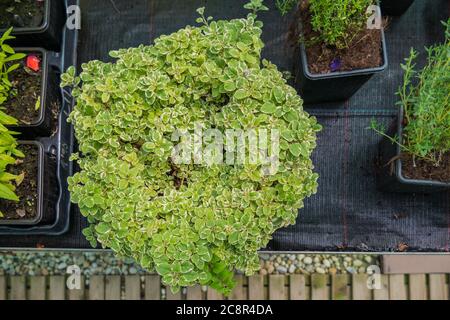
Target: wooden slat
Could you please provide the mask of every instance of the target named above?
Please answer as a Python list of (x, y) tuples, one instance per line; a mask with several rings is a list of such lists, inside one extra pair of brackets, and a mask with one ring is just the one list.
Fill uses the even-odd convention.
[(285, 276), (283, 275), (270, 275), (269, 278), (269, 300), (283, 300), (287, 299), (287, 291), (285, 285)]
[(377, 289), (373, 290), (374, 301), (375, 300), (389, 300), (389, 279), (387, 275), (380, 275), (380, 279), (381, 285), (380, 289)]
[(6, 300), (7, 296), (7, 278), (4, 276), (0, 276), (0, 301), (5, 300)]
[(80, 276), (80, 284), (81, 284), (79, 289), (67, 289), (67, 294), (68, 300), (84, 300), (85, 298), (85, 285), (84, 276)]
[(294, 275), (290, 275), (289, 279), (290, 283), (289, 290), (290, 288), (290, 300), (304, 300), (308, 299), (307, 295), (306, 286), (306, 280), (304, 275), (300, 274), (292, 274)]
[(244, 276), (242, 275), (235, 275), (236, 286), (235, 287), (230, 295), (229, 299), (232, 300), (245, 300), (247, 299), (245, 290), (244, 289)]
[(430, 300), (448, 300), (449, 298), (449, 290), (446, 284), (446, 275), (444, 274), (431, 274), (430, 273), (429, 278)]
[(311, 277), (311, 299), (314, 300), (329, 300), (330, 296), (329, 288), (327, 285), (328, 275), (322, 274), (312, 274)]
[(104, 300), (105, 298), (105, 276), (96, 275), (95, 276), (91, 276), (90, 280), (89, 289), (89, 295), (88, 293), (89, 300)]
[(366, 274), (353, 274), (352, 277), (352, 296), (353, 300), (371, 300), (372, 298), (372, 294), (371, 289), (368, 288), (367, 283), (368, 275)]
[(166, 300), (182, 300), (182, 295), (181, 290), (177, 291), (179, 292), (173, 293), (170, 288), (171, 287), (166, 287)]
[(26, 298), (26, 280), (25, 276), (11, 276), (10, 279), (10, 284), (11, 288), (10, 297), (11, 300), (25, 300)]
[(105, 277), (105, 299), (108, 300), (120, 300), (121, 298), (121, 277), (116, 275), (110, 275)]
[(161, 298), (161, 280), (159, 275), (149, 275), (145, 276), (145, 299), (148, 300), (160, 300)]
[(390, 300), (407, 300), (407, 289), (405, 283), (405, 277), (406, 276), (402, 275), (392, 274), (394, 275), (389, 275), (389, 292)]
[(187, 288), (186, 299), (189, 300), (202, 300), (202, 293), (201, 286), (197, 285), (196, 286), (190, 287)]
[(248, 278), (248, 290), (249, 300), (263, 300), (265, 299), (264, 292), (264, 276), (262, 275), (253, 275)]
[(141, 280), (139, 275), (129, 275), (125, 277), (125, 300), (140, 300), (141, 298)]
[(332, 300), (349, 300), (349, 297), (348, 278), (347, 274), (336, 274), (331, 276), (331, 296)]
[(450, 255), (424, 254), (413, 254), (411, 255), (402, 254), (398, 255), (383, 255), (383, 273), (388, 274), (420, 274), (443, 273), (449, 272), (450, 268)]
[(207, 290), (207, 300), (223, 300), (224, 298), (222, 294), (218, 292), (214, 289), (208, 287)]
[(65, 299), (65, 295), (66, 281), (64, 276), (50, 276), (49, 279), (49, 287), (48, 296), (49, 300), (63, 300)]
[(44, 276), (33, 276), (29, 278), (29, 280), (30, 288), (28, 292), (28, 299), (31, 300), (45, 300), (46, 298), (46, 277)]
[(413, 274), (409, 275), (409, 294), (410, 300), (427, 300), (427, 295), (428, 297), (427, 290), (426, 275), (424, 274)]

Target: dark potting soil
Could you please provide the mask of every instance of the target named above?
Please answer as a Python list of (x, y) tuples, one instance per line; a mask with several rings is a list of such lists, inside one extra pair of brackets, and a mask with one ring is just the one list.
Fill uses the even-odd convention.
[[(9, 99), (5, 102), (6, 113), (18, 119), (20, 124), (30, 124), (34, 123), (39, 119), (40, 111), (40, 103), (42, 76), (42, 69), (36, 72), (31, 70), (25, 66), (25, 59), (19, 63), (22, 65), (17, 69), (10, 73), (9, 78), (12, 84), (11, 94)], [(43, 57), (36, 55), (40, 60)]]
[[(306, 51), (309, 71), (314, 74), (326, 74), (335, 71), (349, 71), (362, 69), (380, 67), (383, 63), (381, 35), (380, 30), (374, 29), (367, 29), (365, 28), (358, 33), (350, 44), (348, 48), (342, 49), (338, 49), (334, 47), (329, 47), (323, 43), (319, 43), (310, 40), (319, 34), (312, 30), (311, 19), (311, 15), (308, 9), (307, 1), (303, 1), (299, 7), (299, 11), (297, 17), (301, 19), (303, 30), (302, 36), (306, 41)], [(331, 70), (331, 63), (336, 60), (340, 60), (340, 67), (335, 70)]]
[(450, 183), (450, 152), (445, 153), (439, 166), (437, 167), (433, 164), (427, 161), (418, 159), (413, 160), (413, 157), (409, 154), (405, 154), (405, 153), (401, 155), (402, 165), (402, 174), (407, 178), (412, 179), (423, 180), (438, 181), (448, 183)]
[(20, 198), (19, 202), (10, 201), (2, 199), (0, 201), (0, 210), (4, 216), (2, 219), (7, 220), (19, 220), (24, 219), (26, 220), (35, 218), (37, 214), (38, 196), (38, 163), (39, 152), (37, 147), (33, 145), (23, 145), (18, 148), (25, 154), (25, 158), (18, 160), (16, 165), (12, 165), (8, 167), (10, 173), (18, 175), (24, 173), (24, 178), (21, 184), (16, 189), (16, 195)]
[(45, 1), (31, 0), (0, 0), (0, 29), (6, 29), (10, 27), (18, 28), (23, 27), (38, 27), (43, 24), (45, 7)]

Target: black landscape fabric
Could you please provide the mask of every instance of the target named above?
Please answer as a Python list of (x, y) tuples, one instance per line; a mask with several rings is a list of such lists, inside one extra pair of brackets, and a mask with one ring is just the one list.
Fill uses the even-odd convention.
[[(377, 191), (375, 184), (375, 164), (380, 137), (367, 128), (373, 118), (386, 125), (396, 118), (395, 93), (402, 79), (400, 64), (409, 53), (411, 47), (415, 47), (421, 54), (421, 64), (425, 61), (424, 46), (444, 41), (443, 27), (439, 21), (448, 19), (449, 5), (447, 0), (417, 0), (403, 17), (389, 19), (386, 33), (389, 67), (385, 72), (376, 75), (367, 83), (349, 101), (323, 106), (317, 105), (306, 108), (325, 127), (318, 137), (318, 146), (313, 156), (316, 169), (320, 176), (318, 193), (305, 201), (305, 208), (300, 210), (296, 225), (277, 231), (266, 249), (278, 251), (304, 250), (319, 251), (396, 251), (400, 244), (406, 244), (410, 251), (449, 251), (450, 241), (450, 192), (432, 195), (390, 194)], [(242, 7), (246, 0), (171, 0), (81, 0), (82, 22), (78, 53), (80, 63), (95, 59), (113, 61), (108, 55), (109, 50), (151, 43), (157, 36), (174, 32), (188, 24), (195, 25), (196, 8), (206, 6), (206, 14), (218, 19), (244, 17), (247, 13)], [(263, 40), (266, 45), (263, 55), (278, 66), (281, 71), (293, 72), (295, 57), (291, 34), (293, 14), (282, 17), (275, 9), (274, 0), (265, 0), (271, 10), (260, 14), (259, 18), (264, 22)], [(69, 233), (58, 237), (0, 237), (0, 245), (4, 247), (30, 247), (43, 246), (49, 248), (90, 248), (81, 231), (87, 224), (74, 207)]]

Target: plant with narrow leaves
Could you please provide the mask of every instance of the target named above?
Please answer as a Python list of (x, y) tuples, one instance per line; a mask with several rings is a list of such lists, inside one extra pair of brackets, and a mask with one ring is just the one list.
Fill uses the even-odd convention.
[[(401, 66), (404, 71), (404, 80), (397, 93), (400, 99), (398, 103), (404, 110), (404, 126), (401, 147), (403, 151), (409, 153), (414, 157), (429, 161), (438, 167), (444, 155), (450, 151), (450, 19), (443, 23), (446, 28), (446, 38), (445, 43), (432, 46), (426, 49), (428, 56), (428, 64), (420, 71), (416, 71), (415, 61), (418, 55), (417, 51), (411, 49), (410, 55)], [(386, 136), (383, 129), (373, 121), (372, 128), (379, 133)], [(388, 137), (396, 143), (399, 143), (398, 137)]]
[(317, 42), (322, 42), (329, 46), (335, 47), (339, 49), (348, 48), (357, 34), (361, 32), (366, 26), (369, 16), (367, 12), (368, 7), (375, 4), (375, 0), (308, 0), (312, 29), (318, 34), (312, 39), (307, 39), (308, 41)]
[[(253, 12), (247, 18), (216, 22), (204, 16), (204, 10), (200, 9), (200, 27), (188, 26), (170, 35), (160, 36), (152, 46), (142, 46), (110, 52), (117, 61), (113, 63), (92, 61), (82, 65), (83, 70), (78, 78), (73, 67), (62, 75), (62, 86), (71, 86), (76, 105), (70, 118), (74, 125), (80, 152), (71, 158), (77, 160), (81, 170), (68, 180), (72, 201), (78, 204), (83, 215), (87, 217), (91, 226), (82, 232), (94, 246), (99, 242), (121, 256), (132, 257), (146, 269), (154, 269), (161, 275), (164, 282), (175, 290), (198, 283), (210, 286), (226, 294), (232, 289), (234, 268), (251, 275), (259, 269), (258, 250), (267, 244), (275, 230), (294, 223), (305, 198), (316, 192), (318, 175), (314, 172), (310, 155), (316, 145), (316, 133), (322, 127), (303, 110), (301, 99), (272, 63), (261, 60), (262, 40), (262, 22), (256, 21)], [(177, 143), (170, 138), (180, 129), (193, 133), (198, 122), (222, 132), (228, 129), (245, 130), (259, 128), (276, 129), (281, 132), (278, 172), (271, 175), (263, 175), (262, 166), (246, 161), (240, 165), (217, 164), (174, 164), (171, 155)]]
[(287, 14), (289, 12), (298, 4), (299, 0), (276, 0), (276, 2), (275, 4), (277, 8), (283, 16)]
[(20, 53), (16, 53), (13, 48), (6, 43), (6, 41), (16, 38), (11, 36), (12, 28), (9, 28), (0, 38), (0, 106), (9, 98), (12, 85), (9, 80), (8, 75), (15, 70), (21, 65), (13, 62), (24, 58), (26, 54)]

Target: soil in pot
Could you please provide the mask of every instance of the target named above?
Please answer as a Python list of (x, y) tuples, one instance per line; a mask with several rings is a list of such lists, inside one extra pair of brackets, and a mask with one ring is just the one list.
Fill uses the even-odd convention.
[(402, 173), (405, 178), (419, 180), (424, 180), (437, 181), (446, 183), (450, 183), (450, 152), (446, 152), (443, 156), (439, 166), (435, 166), (434, 164), (424, 160), (419, 159), (415, 159), (409, 154), (404, 153), (401, 155), (402, 167)]
[(314, 74), (325, 74), (333, 72), (339, 72), (378, 67), (384, 63), (383, 58), (381, 35), (381, 31), (377, 29), (369, 29), (365, 28), (358, 33), (346, 49), (338, 49), (313, 40), (318, 34), (312, 29), (311, 20), (311, 14), (308, 9), (308, 1), (302, 1), (299, 7), (298, 19), (301, 19), (303, 30), (302, 37), (306, 42), (305, 46), (306, 50), (309, 71)]
[[(30, 54), (20, 62), (20, 67), (9, 74), (9, 79), (12, 84), (11, 94), (9, 99), (5, 102), (6, 113), (18, 119), (20, 124), (28, 125), (37, 122), (40, 116), (41, 98), (42, 71), (41, 64), (42, 59), (41, 55), (35, 54)], [(27, 67), (27, 63), (33, 68)]]
[(17, 164), (13, 166), (9, 166), (9, 172), (17, 175), (24, 174), (24, 178), (21, 184), (16, 187), (16, 195), (20, 198), (19, 202), (9, 201), (4, 199), (0, 200), (0, 211), (4, 214), (2, 220), (31, 220), (37, 217), (38, 211), (38, 176), (39, 154), (39, 149), (34, 145), (22, 145), (18, 148), (25, 154), (25, 158), (17, 160)]
[(0, 0), (0, 29), (5, 29), (11, 27), (17, 28), (26, 27), (38, 27), (42, 25), (44, 20), (45, 8), (45, 1), (31, 0)]

